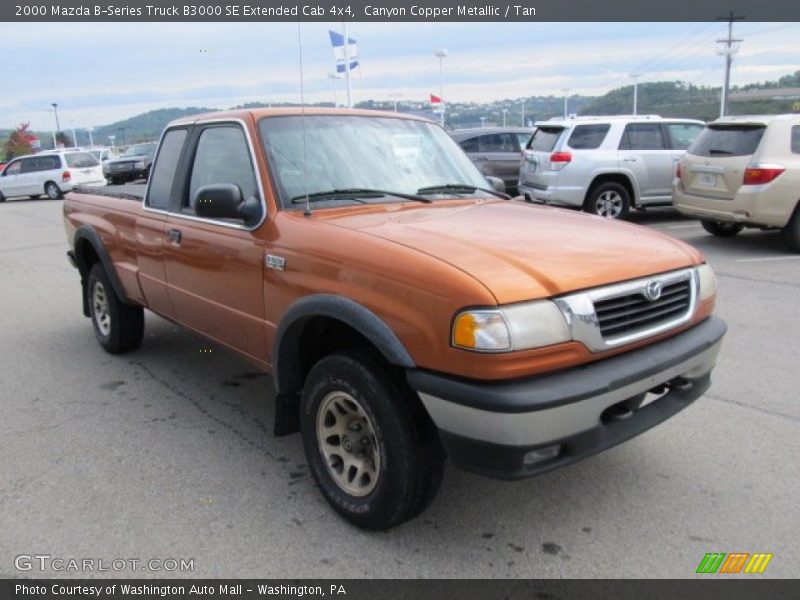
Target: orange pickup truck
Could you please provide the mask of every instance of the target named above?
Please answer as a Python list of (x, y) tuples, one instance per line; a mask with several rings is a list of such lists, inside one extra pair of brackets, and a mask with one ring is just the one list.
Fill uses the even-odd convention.
[(682, 410), (706, 391), (726, 327), (713, 313), (716, 278), (699, 251), (668, 236), (634, 225), (509, 199), (483, 177), (441, 127), (427, 120), (391, 113), (297, 108), (225, 112), (176, 120), (163, 132), (144, 199), (110, 191), (74, 190), (63, 205), (70, 260), (80, 273), (85, 312), (101, 345), (112, 354), (135, 350), (142, 342), (145, 308), (240, 353), (273, 376), (276, 435), (300, 431), (311, 472), (328, 502), (345, 518), (364, 529), (385, 529), (416, 516), (431, 502), (440, 483), (445, 461), (495, 478), (518, 479), (562, 467), (634, 437)]

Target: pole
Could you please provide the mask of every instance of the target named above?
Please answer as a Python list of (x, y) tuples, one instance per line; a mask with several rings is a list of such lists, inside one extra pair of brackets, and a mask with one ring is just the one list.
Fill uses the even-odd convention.
[(634, 81), (633, 88), (633, 115), (637, 115), (638, 106), (638, 80), (641, 74), (637, 73), (631, 73), (630, 76)]
[(525, 128), (525, 102), (523, 98), (521, 105), (521, 126)]
[(733, 23), (737, 20), (743, 20), (745, 16), (735, 16), (732, 10), (727, 17), (718, 17), (718, 20), (728, 20), (728, 34), (727, 38), (717, 40), (717, 43), (722, 43), (726, 46), (719, 52), (725, 56), (725, 71), (724, 84), (721, 96), (720, 117), (724, 117), (729, 111), (729, 96), (730, 74), (732, 63), (732, 56), (739, 49), (733, 45), (744, 40), (733, 38)]
[(502, 109), (503, 121), (503, 127), (506, 127), (506, 117), (507, 109), (503, 108), (505, 109)]
[(347, 22), (343, 20), (344, 42), (345, 70), (346, 78), (347, 102), (348, 108), (352, 108), (352, 95), (350, 71), (349, 41), (348, 33)]
[(338, 102), (337, 91), (336, 80), (338, 79), (338, 75), (336, 72), (327, 75), (332, 81), (334, 100), (334, 107), (338, 107)]
[(443, 89), (443, 62), (444, 58), (448, 56), (447, 50), (443, 47), (433, 54), (439, 59), (440, 83), (441, 118), (441, 124), (444, 128), (445, 121), (445, 117), (446, 103), (444, 98)]
[(56, 123), (56, 127), (57, 133), (60, 133), (60, 126), (57, 111), (57, 103), (52, 103)]
[(568, 97), (569, 89), (563, 89), (564, 95), (564, 118), (566, 119), (568, 116)]
[(73, 120), (71, 120), (72, 131), (73, 137), (73, 147), (77, 147), (77, 142), (76, 131)]
[(89, 141), (90, 147), (94, 147), (93, 140), (93, 134), (92, 136), (93, 131), (93, 127), (92, 127), (87, 128), (87, 129), (89, 137)]

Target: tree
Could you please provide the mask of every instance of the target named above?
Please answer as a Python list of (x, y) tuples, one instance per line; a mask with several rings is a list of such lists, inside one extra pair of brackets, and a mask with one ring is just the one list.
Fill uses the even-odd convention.
[(28, 131), (29, 123), (22, 123), (12, 132), (6, 140), (3, 147), (6, 161), (15, 157), (32, 153), (32, 141), (36, 138)]
[(56, 139), (57, 143), (65, 148), (72, 147), (73, 143), (70, 137), (65, 133), (65, 132), (61, 131), (56, 134)]

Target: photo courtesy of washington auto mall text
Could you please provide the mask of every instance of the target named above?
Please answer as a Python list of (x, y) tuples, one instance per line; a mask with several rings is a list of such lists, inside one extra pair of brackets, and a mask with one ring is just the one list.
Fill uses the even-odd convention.
[(208, 0), (13, 0), (0, 7), (0, 599), (261, 598), (348, 598), (358, 600), (797, 599), (800, 558), (800, 325), (796, 311), (800, 274), (800, 3), (795, 0), (499, 0)]

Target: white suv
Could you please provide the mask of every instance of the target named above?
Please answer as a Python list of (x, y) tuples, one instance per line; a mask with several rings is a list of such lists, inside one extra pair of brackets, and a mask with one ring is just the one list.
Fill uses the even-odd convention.
[(536, 123), (537, 130), (522, 152), (519, 185), (519, 191), (527, 200), (574, 207), (605, 217), (618, 219), (626, 217), (630, 208), (671, 204), (671, 186), (676, 164), (686, 149), (704, 127), (703, 121), (684, 119), (669, 119), (654, 115), (620, 116), (560, 118)]
[(9, 197), (27, 197), (35, 198), (44, 195), (52, 199), (60, 198), (64, 192), (71, 191), (74, 185), (91, 186), (103, 186), (107, 184), (100, 162), (89, 153), (69, 149), (56, 152), (48, 152), (15, 158), (7, 164), (0, 175), (0, 203)]

